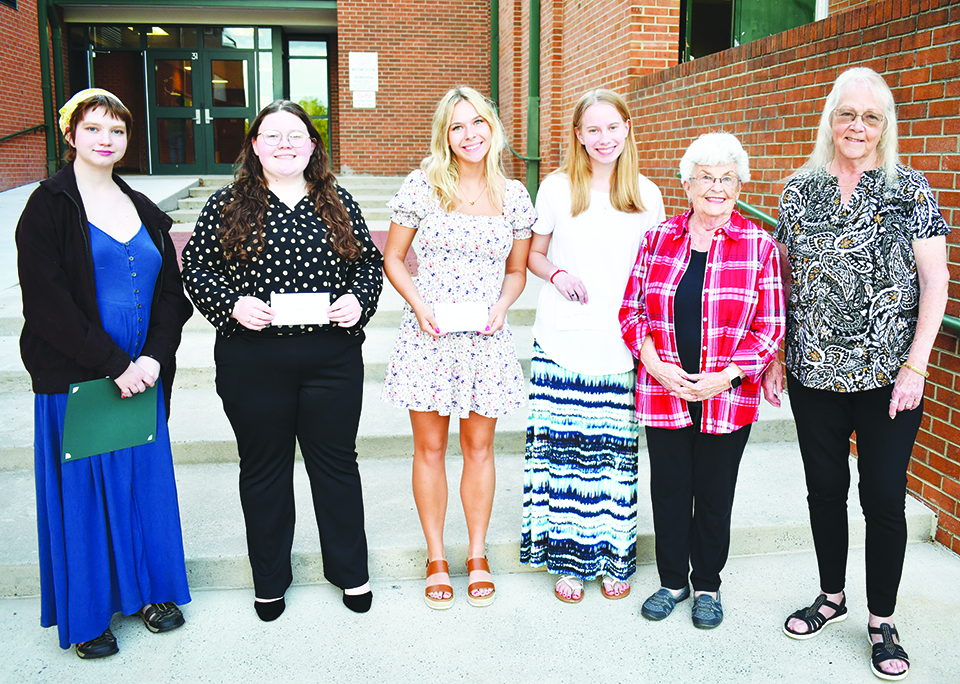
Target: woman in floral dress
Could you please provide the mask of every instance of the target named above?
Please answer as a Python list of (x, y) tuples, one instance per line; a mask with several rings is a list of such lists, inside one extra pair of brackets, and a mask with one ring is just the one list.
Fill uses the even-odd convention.
[[(485, 554), (485, 537), (492, 509), (495, 481), (493, 442), (497, 418), (523, 405), (525, 397), (524, 381), (505, 314), (524, 288), (527, 257), (535, 214), (528, 194), (521, 183), (504, 178), (501, 157), (504, 141), (501, 123), (493, 109), (477, 91), (463, 87), (450, 90), (441, 100), (433, 118), (431, 152), (418, 170), (411, 173), (389, 205), (394, 212), (384, 255), (384, 269), (390, 281), (407, 302), (396, 343), (386, 374), (383, 399), (399, 407), (409, 409), (414, 439), (413, 490), (427, 545), (427, 571), (426, 604), (435, 609), (449, 608), (454, 600), (442, 537), (447, 500), (445, 457), (451, 415), (459, 417), (463, 468), (460, 491), (469, 535), (467, 562), (469, 577), (467, 600), (473, 606), (487, 606), (494, 600), (495, 591)], [(476, 321), (476, 330), (459, 331), (438, 313), (438, 303), (452, 309), (486, 309), (485, 320)], [(403, 261), (418, 231), (419, 276), (413, 280)]]

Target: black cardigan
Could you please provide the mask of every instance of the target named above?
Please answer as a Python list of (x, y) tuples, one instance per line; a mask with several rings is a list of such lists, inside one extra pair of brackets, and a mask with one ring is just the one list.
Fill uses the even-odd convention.
[[(122, 375), (132, 361), (129, 355), (117, 346), (103, 328), (96, 297), (96, 287), (88, 224), (72, 163), (42, 183), (29, 198), (16, 229), (19, 274), (25, 323), (20, 338), (22, 360), (31, 377), (34, 393), (66, 393), (71, 383)], [(141, 353), (159, 361), (168, 415), (175, 370), (175, 353), (180, 343), (182, 327), (194, 311), (183, 291), (174, 246), (168, 233), (172, 220), (144, 195), (131, 189), (123, 180), (114, 175), (113, 180), (132, 201), (140, 218), (162, 257), (162, 267), (155, 286), (147, 336)]]

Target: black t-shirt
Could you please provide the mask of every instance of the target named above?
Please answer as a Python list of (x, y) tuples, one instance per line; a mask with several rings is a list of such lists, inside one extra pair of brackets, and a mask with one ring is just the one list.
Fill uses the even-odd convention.
[(703, 326), (701, 321), (703, 308), (702, 297), (708, 252), (691, 251), (690, 262), (677, 288), (674, 299), (674, 328), (681, 365), (685, 372), (692, 374), (700, 373), (700, 351)]

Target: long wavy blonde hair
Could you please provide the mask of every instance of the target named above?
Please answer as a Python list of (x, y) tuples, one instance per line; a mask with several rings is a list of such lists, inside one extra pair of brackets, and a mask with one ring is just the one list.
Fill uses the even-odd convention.
[(494, 207), (502, 208), (505, 177), (502, 161), (502, 154), (505, 142), (502, 124), (490, 103), (474, 88), (459, 86), (448, 91), (439, 102), (433, 117), (430, 153), (421, 163), (421, 167), (445, 211), (451, 211), (457, 198), (459, 178), (459, 164), (449, 145), (448, 134), (455, 106), (463, 101), (469, 102), (491, 129), (490, 149), (485, 158), (484, 176), (489, 200)]
[[(590, 202), (590, 183), (592, 172), (589, 156), (576, 135), (582, 126), (585, 113), (590, 106), (601, 103), (614, 107), (625, 122), (629, 122), (631, 118), (626, 102), (615, 92), (605, 89), (596, 89), (585, 93), (576, 104), (571, 123), (568, 149), (563, 162), (558, 172), (567, 174), (571, 188), (571, 212), (574, 217), (588, 209)], [(610, 183), (610, 201), (615, 210), (630, 213), (639, 213), (645, 211), (640, 195), (638, 180), (638, 157), (632, 125), (624, 142), (624, 148), (617, 160)]]

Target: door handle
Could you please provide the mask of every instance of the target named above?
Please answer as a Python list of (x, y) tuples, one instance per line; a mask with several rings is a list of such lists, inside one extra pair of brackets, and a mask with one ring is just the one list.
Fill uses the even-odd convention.
[(205, 123), (207, 124), (211, 124), (213, 120), (211, 113), (209, 108), (208, 108), (204, 110), (205, 112)]
[(201, 123), (201, 113), (200, 109), (196, 109), (195, 111), (195, 115), (194, 120), (195, 124), (200, 125)]

